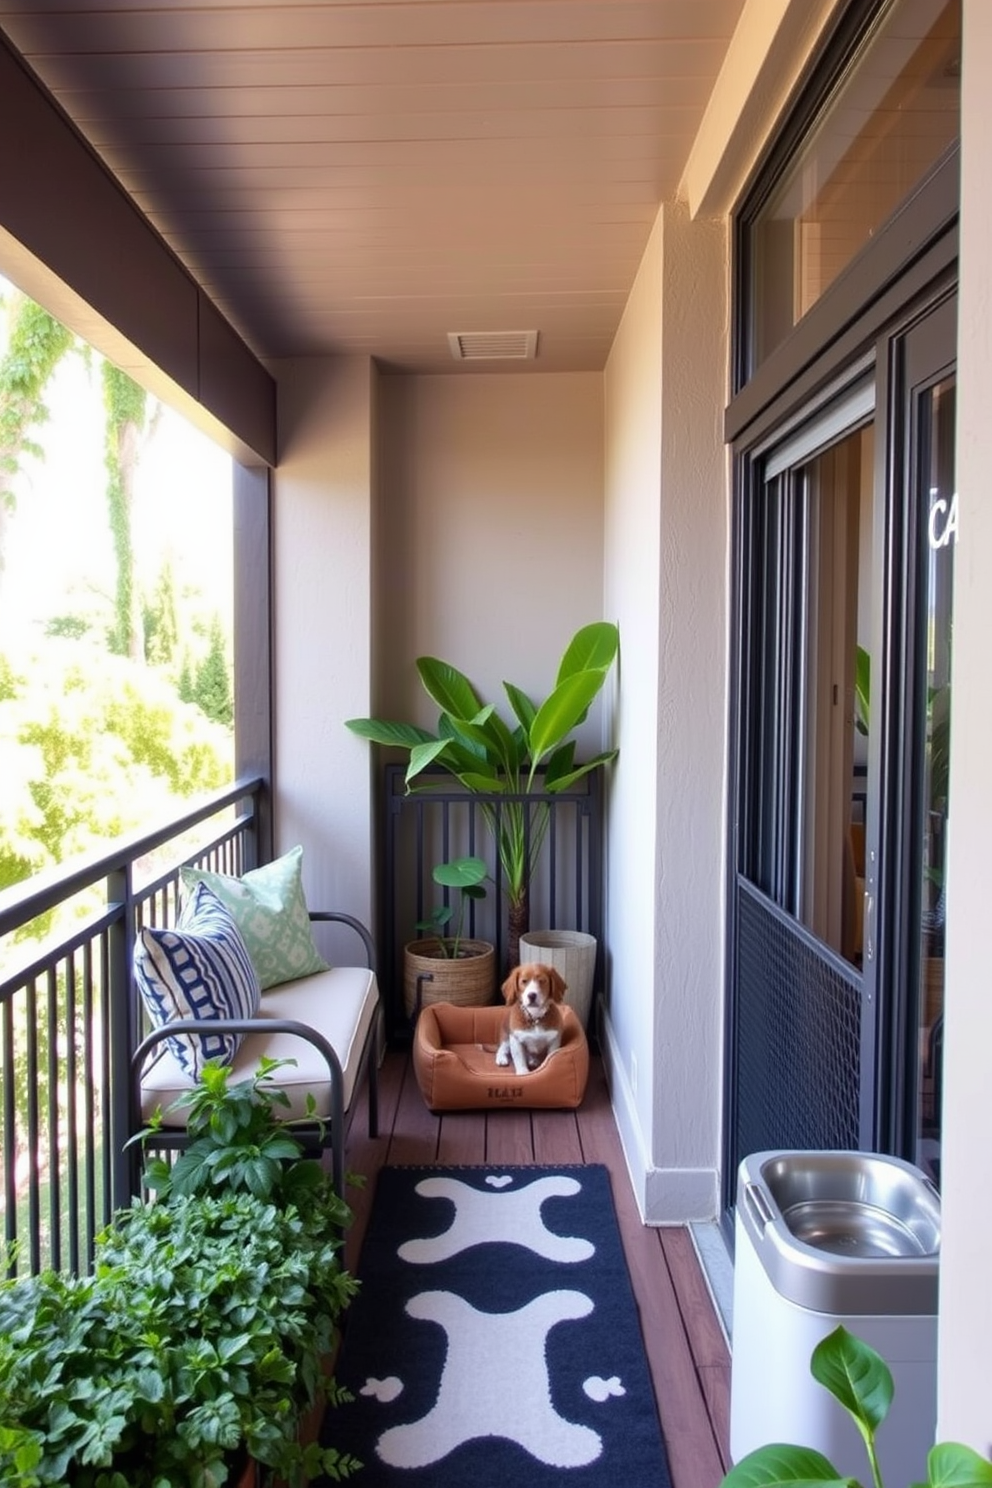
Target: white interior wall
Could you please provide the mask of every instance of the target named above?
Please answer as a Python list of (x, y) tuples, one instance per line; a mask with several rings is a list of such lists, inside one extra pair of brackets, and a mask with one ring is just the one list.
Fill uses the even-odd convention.
[(992, 1395), (989, 1390), (989, 1341), (992, 1336), (992, 1291), (988, 1284), (988, 1255), (992, 1221), (989, 1145), (990, 1051), (992, 1047), (992, 992), (989, 973), (988, 908), (992, 898), (992, 791), (988, 763), (988, 740), (992, 732), (992, 690), (989, 686), (988, 638), (992, 631), (992, 587), (987, 576), (992, 545), (992, 502), (989, 498), (990, 441), (987, 410), (992, 391), (990, 264), (992, 260), (992, 200), (988, 191), (986, 142), (992, 129), (992, 9), (985, 0), (963, 0), (961, 234), (956, 458), (959, 501), (959, 538), (955, 553), (953, 712), (950, 771), (953, 827), (949, 834), (942, 1174), (943, 1221), (938, 1356), (938, 1439), (959, 1439), (992, 1456)]
[(273, 477), (274, 699), (274, 818), (278, 853), (300, 842), (304, 848), (304, 880), (309, 906), (345, 909), (370, 924), (373, 910), (370, 766), (368, 748), (344, 729), (344, 719), (369, 712), (371, 692), (371, 592), (374, 424), (378, 373), (369, 358), (280, 360), (270, 365), (278, 385), (280, 463)]
[(725, 399), (727, 352), (727, 243), (724, 223), (690, 222), (684, 207), (661, 209), (606, 367), (605, 583), (607, 608), (619, 615), (624, 649), (616, 731), (622, 758), (611, 791), (608, 827), (610, 875), (607, 939), (612, 951), (605, 1048), (620, 1130), (636, 1193), (647, 1221), (659, 1223), (715, 1217), (718, 1203), (723, 983), (723, 868), (726, 758), (727, 471), (720, 422)]

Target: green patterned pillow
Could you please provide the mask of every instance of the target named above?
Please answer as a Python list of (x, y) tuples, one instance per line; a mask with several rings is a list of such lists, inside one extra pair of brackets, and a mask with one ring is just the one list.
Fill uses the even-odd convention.
[(206, 883), (228, 908), (243, 937), (263, 990), (281, 983), (329, 969), (315, 945), (302, 884), (302, 847), (298, 846), (276, 860), (236, 878), (201, 869), (183, 867), (180, 875), (184, 891), (189, 892), (197, 882)]

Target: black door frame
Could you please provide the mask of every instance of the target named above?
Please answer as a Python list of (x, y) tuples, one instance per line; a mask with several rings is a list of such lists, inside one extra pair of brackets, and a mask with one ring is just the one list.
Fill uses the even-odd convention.
[[(915, 321), (955, 290), (957, 274), (958, 151), (954, 149), (884, 229), (728, 407), (724, 425), (734, 453), (731, 585), (731, 661), (727, 884), (727, 939), (723, 1161), (723, 1203), (728, 1213), (735, 1200), (737, 1156), (735, 1134), (737, 1039), (737, 927), (735, 909), (741, 798), (742, 770), (748, 766), (739, 724), (746, 699), (745, 656), (753, 639), (741, 633), (743, 585), (741, 516), (744, 496), (753, 477), (752, 453), (828, 392), (857, 364), (866, 364), (880, 346), (883, 354), (876, 368), (876, 407), (890, 420), (894, 368), (889, 365), (889, 352)], [(862, 1054), (872, 1078), (863, 1080), (862, 1139), (871, 1131), (873, 1145), (895, 1146), (896, 1092), (878, 1078), (879, 1063), (889, 1057), (890, 1033), (878, 1032), (878, 1017), (891, 1018), (890, 1009), (863, 1008)], [(877, 441), (883, 458), (886, 440)]]

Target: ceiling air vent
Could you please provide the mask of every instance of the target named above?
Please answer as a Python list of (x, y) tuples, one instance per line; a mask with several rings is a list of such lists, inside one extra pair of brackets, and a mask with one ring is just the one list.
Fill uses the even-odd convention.
[(539, 332), (535, 331), (498, 331), (447, 333), (453, 359), (466, 361), (504, 359), (526, 360), (536, 358)]

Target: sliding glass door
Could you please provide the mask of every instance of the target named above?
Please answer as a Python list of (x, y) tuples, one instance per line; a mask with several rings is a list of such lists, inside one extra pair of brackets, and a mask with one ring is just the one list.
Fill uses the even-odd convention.
[(957, 536), (957, 506), (954, 467), (956, 298), (948, 297), (891, 344), (889, 404), (892, 432), (888, 602), (881, 640), (891, 636), (879, 727), (878, 758), (872, 757), (879, 799), (878, 822), (870, 840), (873, 874), (867, 905), (876, 958), (874, 986), (879, 1008), (879, 1051), (874, 1128), (882, 1145), (916, 1161), (939, 1182), (942, 1072), (945, 911), (944, 877), (950, 816), (949, 748), (952, 692), (953, 575)]
[(737, 651), (730, 1110), (728, 1175), (746, 1153), (772, 1147), (869, 1147), (902, 1152), (938, 1171), (944, 855), (946, 850), (952, 564), (956, 530), (953, 493), (953, 300), (946, 300), (881, 336), (847, 373), (738, 454), (741, 477), (735, 517)]

